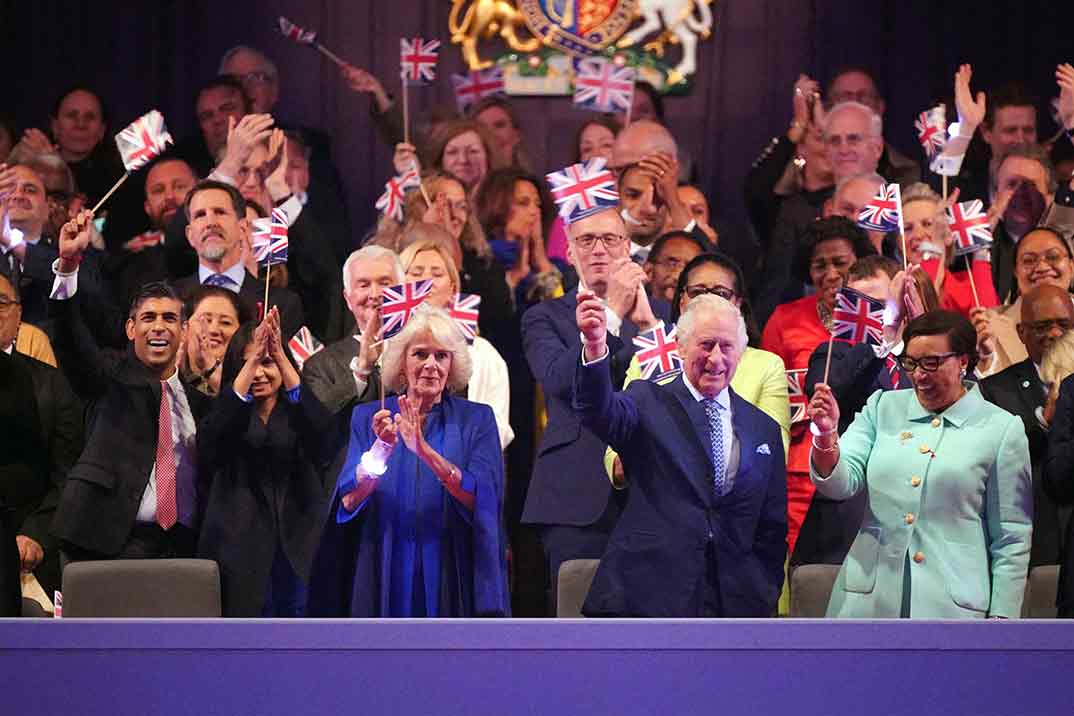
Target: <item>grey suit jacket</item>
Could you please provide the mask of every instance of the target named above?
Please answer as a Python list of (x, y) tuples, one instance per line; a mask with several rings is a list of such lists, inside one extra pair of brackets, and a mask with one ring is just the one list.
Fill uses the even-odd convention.
[(379, 368), (375, 367), (365, 387), (360, 394), (350, 368), (351, 360), (358, 355), (359, 343), (353, 336), (347, 336), (324, 348), (306, 362), (303, 369), (303, 380), (325, 407), (335, 415), (346, 409), (345, 420), (349, 424), (351, 410), (357, 404), (378, 398)]

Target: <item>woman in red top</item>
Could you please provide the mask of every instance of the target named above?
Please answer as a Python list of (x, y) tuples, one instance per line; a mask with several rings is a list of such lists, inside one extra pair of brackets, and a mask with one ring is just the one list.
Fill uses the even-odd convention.
[[(944, 213), (945, 205), (941, 197), (925, 184), (920, 182), (910, 185), (902, 195), (903, 213), (903, 226), (908, 264), (919, 264), (933, 280), (940, 299), (940, 308), (958, 313), (968, 318), (975, 305), (987, 308), (996, 307), (999, 303), (992, 281), (992, 268), (985, 251), (958, 257), (954, 256), (954, 238), (949, 231)], [(967, 264), (972, 266), (973, 284), (966, 268)], [(958, 200), (957, 193), (949, 197), (949, 204)]]
[[(761, 347), (782, 357), (787, 371), (808, 368), (809, 358), (819, 344), (828, 340), (836, 293), (843, 285), (850, 266), (859, 258), (877, 253), (864, 231), (845, 218), (836, 216), (816, 221), (804, 232), (796, 261), (796, 274), (814, 286), (815, 294), (778, 306), (764, 328)], [(792, 426), (787, 468), (788, 492), (788, 554), (792, 553), (798, 533), (814, 492), (809, 476), (809, 443), (807, 422), (800, 422)]]

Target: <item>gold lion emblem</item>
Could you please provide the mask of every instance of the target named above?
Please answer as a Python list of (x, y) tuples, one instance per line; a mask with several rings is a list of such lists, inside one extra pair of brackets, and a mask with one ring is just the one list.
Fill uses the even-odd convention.
[[(460, 45), (466, 63), (473, 70), (485, 69), (493, 65), (492, 60), (482, 60), (477, 51), (477, 41), (491, 39), (498, 34), (513, 50), (520, 52), (533, 52), (541, 46), (541, 40), (535, 37), (524, 41), (518, 38), (517, 29), (525, 25), (521, 14), (509, 0), (452, 0), (453, 5), (449, 17), (449, 28), (452, 43)], [(459, 18), (463, 7), (469, 4), (461, 20)]]

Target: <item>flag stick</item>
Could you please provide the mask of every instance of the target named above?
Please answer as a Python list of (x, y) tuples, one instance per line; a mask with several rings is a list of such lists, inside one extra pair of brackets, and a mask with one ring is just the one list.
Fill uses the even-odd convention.
[(965, 256), (967, 271), (974, 300), (974, 306), (979, 307), (981, 306), (978, 295), (973, 274), (972, 261), (971, 254), (966, 254)]
[(95, 214), (106, 201), (127, 179), (131, 175), (127, 171), (96, 204), (92, 209), (91, 213)]
[(383, 410), (385, 409), (385, 403), (384, 386), (383, 373), (378, 374), (378, 388), (380, 405), (380, 409)]
[(264, 315), (267, 315), (269, 308), (269, 284), (271, 272), (271, 262), (266, 265), (265, 286), (264, 309)]
[(402, 83), (403, 116), (404, 130), (404, 143), (410, 144), (409, 121), (408, 94), (407, 89), (407, 82), (404, 76)]
[(825, 368), (822, 382), (827, 385), (829, 376), (830, 362), (831, 362), (832, 350), (834, 339), (834, 334), (830, 333), (829, 337), (827, 355), (826, 354)]
[(420, 167), (416, 158), (415, 158), (412, 167), (418, 174), (418, 185), (421, 193), (426, 203), (428, 208), (432, 208), (432, 202), (422, 181)]
[(632, 113), (633, 97), (636, 90), (636, 79), (632, 84), (631, 103), (628, 107), (625, 115), (623, 128), (625, 128), (630, 125), (631, 121)]
[(946, 203), (948, 196), (948, 175), (942, 175), (942, 200)]
[(341, 68), (346, 67), (347, 63), (338, 56), (329, 50), (323, 45), (318, 42), (314, 45), (316, 49)]
[(908, 267), (908, 261), (905, 234), (902, 226), (901, 215), (900, 217), (900, 231), (901, 247), (903, 271), (906, 271)]

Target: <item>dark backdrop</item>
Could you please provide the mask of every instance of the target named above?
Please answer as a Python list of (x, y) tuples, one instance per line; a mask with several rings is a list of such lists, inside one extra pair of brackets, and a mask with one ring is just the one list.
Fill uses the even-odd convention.
[[(259, 47), (276, 60), (282, 71), (281, 117), (323, 128), (334, 136), (334, 156), (347, 184), (351, 212), (358, 233), (374, 219), (372, 204), (390, 170), (390, 150), (380, 144), (367, 116), (368, 98), (348, 92), (334, 67), (315, 52), (284, 40), (273, 29), (279, 14), (318, 31), (320, 39), (341, 56), (387, 80), (397, 75), (398, 37), (418, 34), (447, 41), (448, 0), (320, 0), (115, 2), (107, 0), (0, 0), (0, 48), (5, 80), (0, 109), (14, 114), (20, 126), (42, 126), (58, 91), (77, 80), (98, 86), (118, 128), (151, 107), (160, 108), (176, 138), (196, 130), (192, 108), (195, 88), (215, 72), (221, 53), (238, 42)], [(667, 99), (669, 125), (700, 165), (700, 176), (728, 242), (740, 253), (748, 243), (740, 185), (753, 159), (769, 138), (787, 128), (791, 84), (802, 70), (825, 81), (836, 68), (848, 64), (864, 65), (874, 72), (887, 96), (887, 137), (906, 152), (916, 153), (911, 117), (950, 89), (951, 78), (959, 61), (974, 63), (976, 87), (987, 88), (1003, 80), (1024, 79), (1043, 102), (1056, 93), (1052, 69), (1059, 60), (1074, 60), (1074, 3), (1064, 0), (899, 1), (895, 0), (715, 0), (715, 37), (700, 44), (699, 70), (691, 96)], [(582, 118), (565, 99), (520, 98), (529, 150), (539, 164), (552, 168), (568, 162), (574, 129)], [(453, 102), (448, 75), (464, 66), (456, 46), (444, 48), (436, 86), (413, 92), (414, 109)]]

